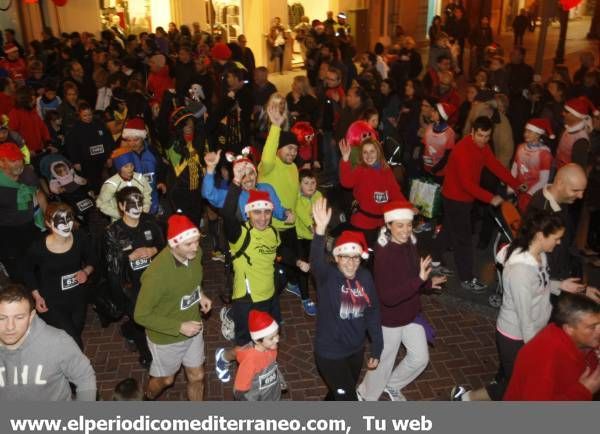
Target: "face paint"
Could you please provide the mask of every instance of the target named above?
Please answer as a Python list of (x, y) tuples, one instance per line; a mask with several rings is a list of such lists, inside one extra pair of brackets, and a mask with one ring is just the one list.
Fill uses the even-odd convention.
[(143, 199), (142, 195), (136, 194), (132, 194), (127, 197), (125, 204), (125, 212), (130, 218), (135, 219), (139, 219), (142, 213)]
[(57, 211), (52, 217), (52, 228), (53, 232), (60, 236), (65, 238), (70, 236), (73, 228), (74, 222), (73, 214), (69, 211)]

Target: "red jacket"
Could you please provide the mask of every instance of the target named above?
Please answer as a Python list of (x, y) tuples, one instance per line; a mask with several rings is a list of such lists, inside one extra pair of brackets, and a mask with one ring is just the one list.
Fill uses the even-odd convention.
[(0, 92), (0, 116), (3, 115), (8, 115), (11, 110), (13, 109), (14, 105), (14, 97), (3, 92)]
[(505, 401), (592, 401), (592, 393), (579, 382), (579, 378), (588, 365), (593, 372), (598, 363), (597, 357), (593, 351), (586, 353), (577, 348), (570, 337), (559, 327), (554, 324), (550, 324), (541, 331), (519, 351), (509, 385), (504, 397)]
[[(377, 169), (362, 165), (352, 168), (351, 162), (342, 160), (340, 163), (340, 181), (343, 187), (353, 189), (353, 196), (357, 200), (359, 207), (359, 211), (353, 214), (351, 218), (351, 224), (357, 228), (368, 230), (378, 228), (384, 225), (382, 205), (390, 201), (397, 200), (406, 200), (403, 195), (391, 169), (387, 168), (383, 169)], [(371, 217), (360, 211), (360, 209), (372, 215)]]
[(153, 94), (150, 104), (154, 103), (161, 104), (164, 92), (169, 89), (174, 88), (174, 84), (172, 79), (169, 75), (169, 69), (168, 65), (164, 65), (157, 73), (150, 73), (148, 78), (147, 87), (149, 91)]
[(488, 145), (482, 148), (476, 145), (471, 135), (468, 135), (455, 145), (454, 149), (450, 155), (445, 170), (445, 176), (441, 194), (448, 199), (461, 202), (472, 202), (477, 199), (482, 202), (490, 203), (494, 195), (479, 186), (482, 169), (485, 167), (501, 180), (516, 190), (519, 184), (511, 174), (496, 158)]
[(29, 150), (36, 153), (42, 150), (47, 142), (51, 140), (49, 132), (46, 125), (42, 120), (35, 109), (29, 110), (14, 108), (9, 112), (9, 128), (19, 133), (24, 140)]
[(7, 60), (9, 59), (0, 60), (0, 68), (6, 69), (9, 73), (9, 77), (19, 85), (25, 84), (25, 80), (27, 79), (27, 65), (24, 59), (20, 58), (14, 61)]

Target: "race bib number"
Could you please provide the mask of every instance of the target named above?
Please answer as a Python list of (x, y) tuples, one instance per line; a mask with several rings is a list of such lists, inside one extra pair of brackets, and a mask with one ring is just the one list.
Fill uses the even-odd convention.
[(150, 230), (146, 230), (145, 232), (144, 230), (144, 235), (146, 240), (148, 241), (152, 241), (153, 240), (153, 236), (151, 231)]
[(389, 201), (388, 196), (388, 192), (386, 191), (384, 192), (374, 192), (374, 196), (373, 196), (375, 203), (381, 204), (386, 203)]
[(180, 303), (180, 310), (186, 310), (188, 309), (195, 304), (199, 302), (200, 298), (200, 293), (201, 289), (198, 285), (195, 290), (190, 294), (182, 297)]
[(131, 270), (136, 271), (147, 268), (150, 264), (151, 263), (151, 259), (147, 257), (143, 258), (141, 258), (134, 260), (130, 261)]
[(259, 383), (259, 389), (262, 390), (269, 388), (276, 384), (278, 379), (278, 373), (277, 364), (273, 364), (273, 366), (265, 372), (259, 375), (258, 381)]
[(92, 146), (89, 148), (90, 152), (90, 155), (93, 156), (104, 154), (104, 147), (101, 143), (101, 145)]
[(77, 279), (76, 278), (76, 273), (72, 273), (72, 274), (65, 275), (61, 277), (61, 289), (64, 291), (69, 290), (79, 285), (79, 283)]
[(78, 209), (80, 212), (84, 212), (85, 211), (93, 206), (93, 202), (89, 199), (85, 199), (76, 203), (76, 205)]

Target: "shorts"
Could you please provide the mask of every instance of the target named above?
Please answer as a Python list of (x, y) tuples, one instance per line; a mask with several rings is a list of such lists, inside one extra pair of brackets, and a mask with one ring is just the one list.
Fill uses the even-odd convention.
[(148, 374), (153, 377), (165, 377), (174, 376), (179, 370), (182, 365), (189, 368), (194, 368), (203, 366), (205, 359), (203, 333), (201, 332), (195, 336), (184, 341), (171, 344), (157, 345), (147, 338), (148, 346), (153, 360)]

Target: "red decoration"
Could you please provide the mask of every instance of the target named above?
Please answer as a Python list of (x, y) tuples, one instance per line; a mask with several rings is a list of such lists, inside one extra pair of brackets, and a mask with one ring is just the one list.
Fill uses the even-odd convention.
[(560, 0), (560, 3), (563, 9), (563, 10), (567, 11), (572, 9), (579, 5), (581, 2), (582, 4), (582, 0)]
[(24, 0), (24, 3), (29, 4), (33, 4), (38, 3), (38, 0)]
[(52, 0), (55, 5), (56, 6), (60, 7), (65, 6), (68, 0)]

